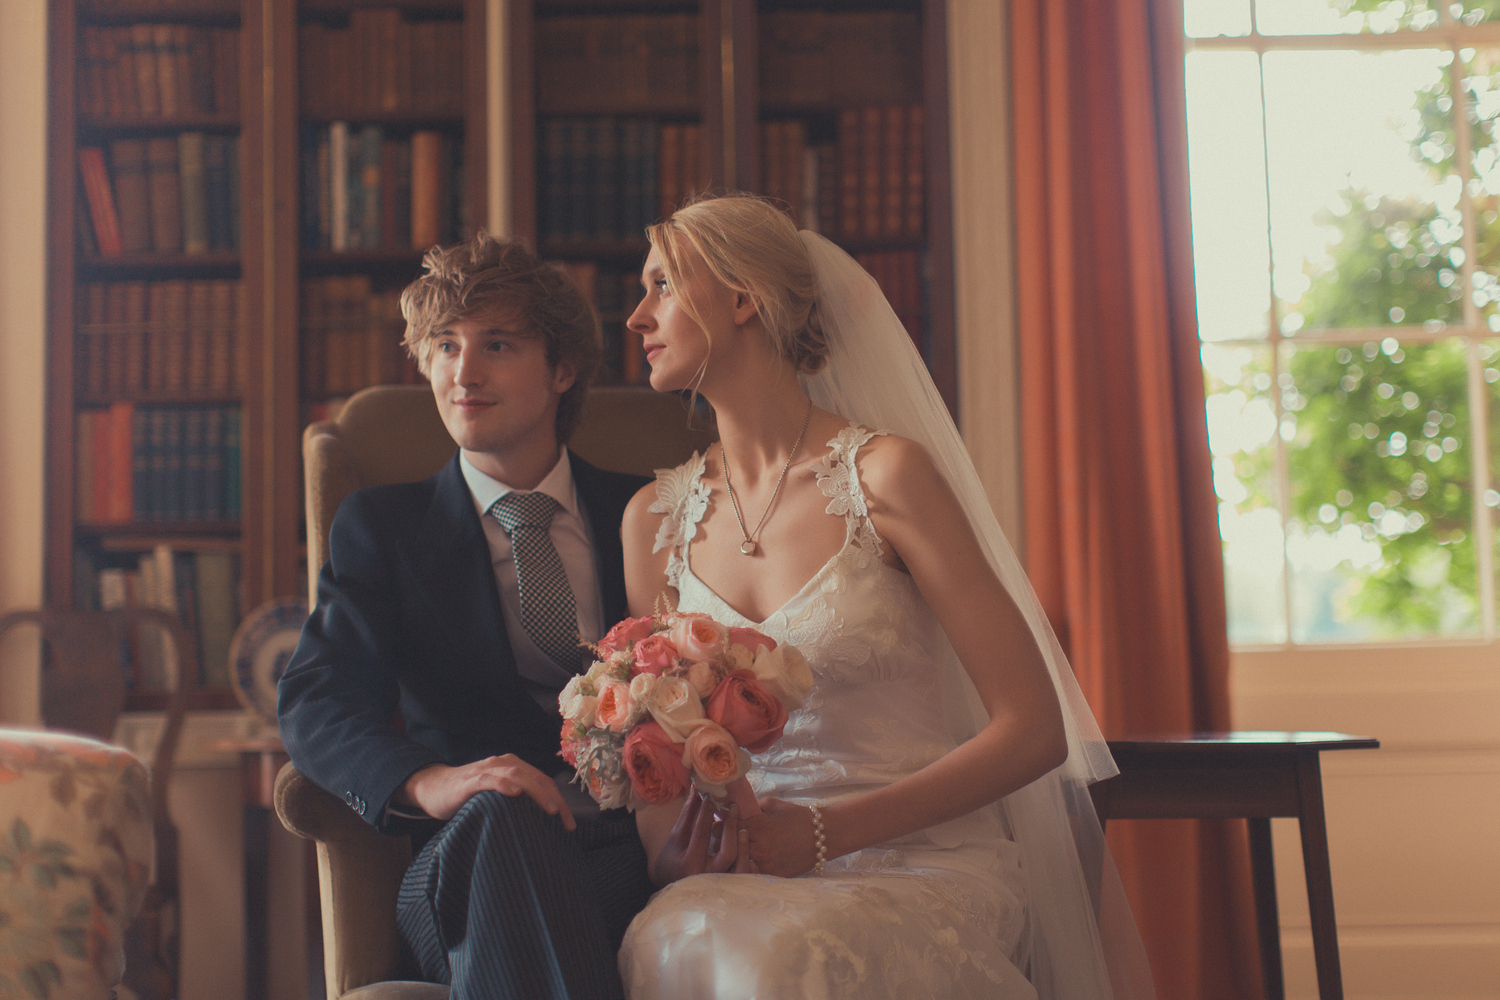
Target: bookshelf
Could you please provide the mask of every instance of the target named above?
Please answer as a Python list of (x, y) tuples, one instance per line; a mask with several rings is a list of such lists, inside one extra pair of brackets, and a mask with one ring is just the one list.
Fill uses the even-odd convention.
[[(200, 626), (206, 682), (198, 707), (236, 707), (226, 670), (227, 632), (243, 613), (274, 597), (301, 594), (304, 579), (300, 428), (367, 384), (414, 378), (397, 349), (401, 329), (392, 294), (418, 273), (423, 244), (459, 238), (483, 224), (485, 211), (484, 0), (53, 0), (49, 12), (49, 355), (44, 363), (48, 420), (46, 598), (56, 605), (171, 601)], [(151, 653), (132, 648), (131, 705), (139, 709), (160, 707)], [(334, 172), (327, 147), (338, 132), (343, 169)], [(339, 176), (339, 219), (329, 216), (334, 176)]]
[(648, 374), (624, 322), (639, 296), (637, 272), (648, 248), (640, 232), (695, 190), (737, 188), (764, 193), (783, 202), (800, 227), (817, 229), (856, 256), (879, 281), (924, 355), (950, 409), (956, 409), (944, 6), (939, 0), (516, 0), (512, 4), (512, 210), (516, 231), (568, 267), (597, 300), (606, 342), (605, 382), (643, 384)]

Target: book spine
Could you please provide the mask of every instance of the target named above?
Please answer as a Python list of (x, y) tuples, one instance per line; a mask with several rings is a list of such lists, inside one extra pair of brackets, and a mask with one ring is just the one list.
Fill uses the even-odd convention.
[(898, 237), (903, 234), (905, 223), (905, 198), (907, 186), (906, 167), (907, 119), (905, 106), (892, 104), (884, 109), (881, 143), (883, 154), (883, 164), (881, 186), (882, 215), (881, 234), (887, 237)]
[(186, 387), (189, 393), (201, 396), (207, 394), (211, 389), (212, 341), (212, 323), (211, 282), (204, 280), (194, 280), (187, 283), (186, 332), (187, 363), (186, 368)]
[(139, 103), (138, 112), (144, 117), (159, 117), (161, 113), (160, 91), (157, 79), (157, 62), (155, 50), (153, 25), (148, 24), (130, 25), (130, 48), (132, 52), (137, 84), (136, 95)]
[(107, 410), (87, 411), (92, 429), (91, 437), (92, 491), (90, 502), (90, 523), (98, 525), (110, 524), (114, 515), (113, 504), (116, 493), (130, 488), (128, 482), (118, 484), (113, 481), (113, 415)]
[(223, 136), (205, 136), (203, 146), (204, 168), (204, 188), (208, 247), (213, 250), (234, 250), (233, 225), (231, 221), (230, 168), (229, 160), (230, 140)]
[[(201, 638), (200, 610), (198, 606), (198, 592), (196, 574), (196, 562), (192, 552), (172, 552), (176, 611), (186, 630), (189, 637), (196, 640)], [(200, 640), (194, 651), (195, 657), (201, 661), (202, 653)], [(196, 682), (200, 678), (192, 678)]]
[(860, 174), (860, 235), (869, 238), (879, 237), (882, 232), (884, 204), (882, 194), (883, 169), (882, 138), (884, 118), (881, 107), (871, 106), (862, 109), (860, 125), (860, 144), (858, 155)]
[(134, 499), (137, 520), (154, 520), (150, 504), (152, 493), (152, 426), (153, 412), (148, 409), (138, 409), (132, 416), (132, 468), (130, 492)]
[(166, 519), (168, 508), (166, 496), (168, 488), (167, 457), (168, 441), (168, 412), (161, 408), (150, 408), (149, 416), (148, 470), (146, 476), (146, 491), (140, 499), (141, 520), (161, 521)]
[(347, 250), (350, 246), (349, 219), (350, 203), (349, 178), (349, 149), (348, 126), (346, 122), (338, 121), (329, 125), (329, 169), (331, 194), (330, 215), (330, 249), (337, 251)]
[(225, 511), (226, 518), (231, 521), (240, 519), (242, 511), (241, 485), (242, 481), (241, 468), (241, 409), (237, 406), (226, 409), (223, 457), (225, 473), (224, 481)]
[(93, 505), (96, 486), (94, 481), (95, 465), (93, 450), (94, 428), (93, 411), (77, 411), (74, 420), (74, 469), (75, 479), (74, 488), (75, 508), (74, 515), (78, 522), (86, 525), (95, 523)]
[(200, 665), (203, 684), (210, 687), (227, 687), (230, 683), (229, 654), (233, 635), (238, 623), (234, 561), (234, 553), (222, 551), (202, 551), (195, 554), (195, 573), (197, 588), (198, 633), (200, 648)]
[(924, 109), (920, 104), (907, 107), (905, 155), (905, 192), (903, 200), (903, 236), (919, 240), (923, 235), (925, 228), (925, 152)]
[(861, 213), (860, 112), (854, 109), (845, 109), (839, 113), (837, 138), (838, 200), (838, 235), (845, 239), (860, 236)]
[(207, 407), (204, 412), (203, 451), (204, 460), (203, 469), (204, 488), (203, 517), (209, 521), (221, 521), (225, 519), (224, 476), (224, 439), (225, 407)]
[(541, 123), (540, 156), (540, 196), (538, 230), (543, 244), (561, 237), (566, 229), (565, 219), (567, 214), (567, 136), (564, 123), (556, 119), (543, 119)]
[(116, 209), (102, 150), (97, 147), (80, 147), (78, 153), (80, 168), (96, 239), (101, 255), (119, 255), (123, 250), (119, 217)]
[(174, 26), (170, 24), (154, 24), (152, 28), (152, 51), (156, 65), (156, 76), (158, 95), (158, 109), (161, 116), (167, 118), (177, 117), (183, 109), (179, 106), (178, 59), (174, 35)]
[(111, 489), (109, 524), (129, 524), (136, 515), (131, 486), (133, 482), (133, 429), (134, 405), (128, 402), (116, 402), (110, 406), (110, 472), (108, 477)]
[(360, 158), (359, 171), (360, 191), (358, 216), (359, 246), (368, 249), (378, 248), (381, 244), (381, 223), (382, 151), (383, 139), (381, 129), (377, 126), (368, 126), (360, 132)]
[(420, 130), (412, 134), (412, 211), (411, 215), (412, 245), (414, 249), (425, 250), (441, 242), (442, 208), (442, 136), (438, 131)]
[(178, 135), (178, 160), (183, 251), (191, 254), (208, 252), (209, 247), (209, 220), (207, 182), (205, 162), (205, 135), (200, 132), (185, 132)]
[(168, 322), (170, 310), (167, 300), (167, 289), (164, 282), (134, 282), (127, 286), (127, 318), (133, 323), (139, 323), (145, 337), (146, 369), (146, 390), (154, 392), (167, 392), (171, 387), (168, 379), (169, 357), (172, 348)]
[(182, 453), (183, 457), (183, 492), (182, 515), (184, 520), (197, 522), (207, 520), (206, 487), (204, 480), (206, 465), (204, 452), (205, 440), (204, 410), (198, 406), (180, 412), (183, 425)]
[(152, 249), (158, 252), (177, 252), (182, 250), (181, 196), (178, 169), (178, 141), (171, 137), (159, 137), (147, 140), (147, 162), (152, 240)]

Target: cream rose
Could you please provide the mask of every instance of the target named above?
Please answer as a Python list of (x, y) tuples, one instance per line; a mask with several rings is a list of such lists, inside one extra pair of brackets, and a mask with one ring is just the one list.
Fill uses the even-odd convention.
[(648, 674), (637, 674), (630, 682), (630, 695), (633, 706), (632, 717), (629, 723), (633, 725), (648, 714), (648, 707), (652, 702), (659, 679), (656, 675)]
[(727, 647), (722, 657), (728, 668), (726, 673), (731, 673), (737, 670), (753, 670), (753, 666), (755, 655), (749, 648), (741, 644), (733, 643)]
[(771, 650), (760, 646), (751, 669), (758, 680), (790, 711), (801, 708), (814, 682), (809, 664), (797, 648), (784, 643)]
[(724, 786), (742, 775), (740, 753), (734, 737), (724, 727), (712, 722), (706, 722), (695, 730), (687, 739), (683, 751), (683, 761), (691, 770), (698, 781), (707, 786)]
[(706, 701), (718, 685), (720, 676), (713, 663), (708, 661), (698, 661), (689, 663), (686, 679), (700, 698)]
[(695, 729), (706, 721), (701, 699), (687, 680), (679, 677), (662, 677), (657, 682), (648, 709), (655, 720), (674, 742), (684, 742)]

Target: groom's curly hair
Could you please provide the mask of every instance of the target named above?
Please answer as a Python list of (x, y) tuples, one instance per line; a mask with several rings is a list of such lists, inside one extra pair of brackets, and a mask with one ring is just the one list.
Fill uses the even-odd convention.
[(496, 240), (482, 230), (462, 244), (430, 249), (422, 262), (426, 272), (405, 288), (399, 301), (407, 324), (404, 342), (423, 375), (430, 378), (434, 335), (453, 321), (515, 315), (528, 332), (544, 341), (548, 363), (554, 367), (565, 362), (575, 370), (575, 381), (559, 400), (556, 428), (559, 442), (566, 443), (578, 425), (588, 391), (599, 368), (602, 352), (599, 322), (593, 306), (561, 267), (546, 262), (515, 240)]

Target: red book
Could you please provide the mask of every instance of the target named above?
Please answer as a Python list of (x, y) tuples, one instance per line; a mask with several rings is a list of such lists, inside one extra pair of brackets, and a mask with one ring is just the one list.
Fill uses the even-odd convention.
[(89, 423), (90, 460), (93, 472), (90, 478), (89, 515), (88, 521), (92, 524), (104, 524), (110, 520), (110, 500), (115, 491), (111, 480), (112, 466), (111, 457), (112, 443), (110, 413), (105, 410), (91, 410), (80, 413), (80, 417)]
[(95, 147), (79, 147), (78, 152), (80, 169), (96, 238), (101, 255), (117, 255), (123, 252), (118, 213), (114, 201), (102, 149)]
[(109, 471), (106, 478), (109, 490), (107, 523), (128, 525), (133, 519), (133, 447), (132, 430), (134, 404), (127, 402), (115, 402), (108, 411)]

